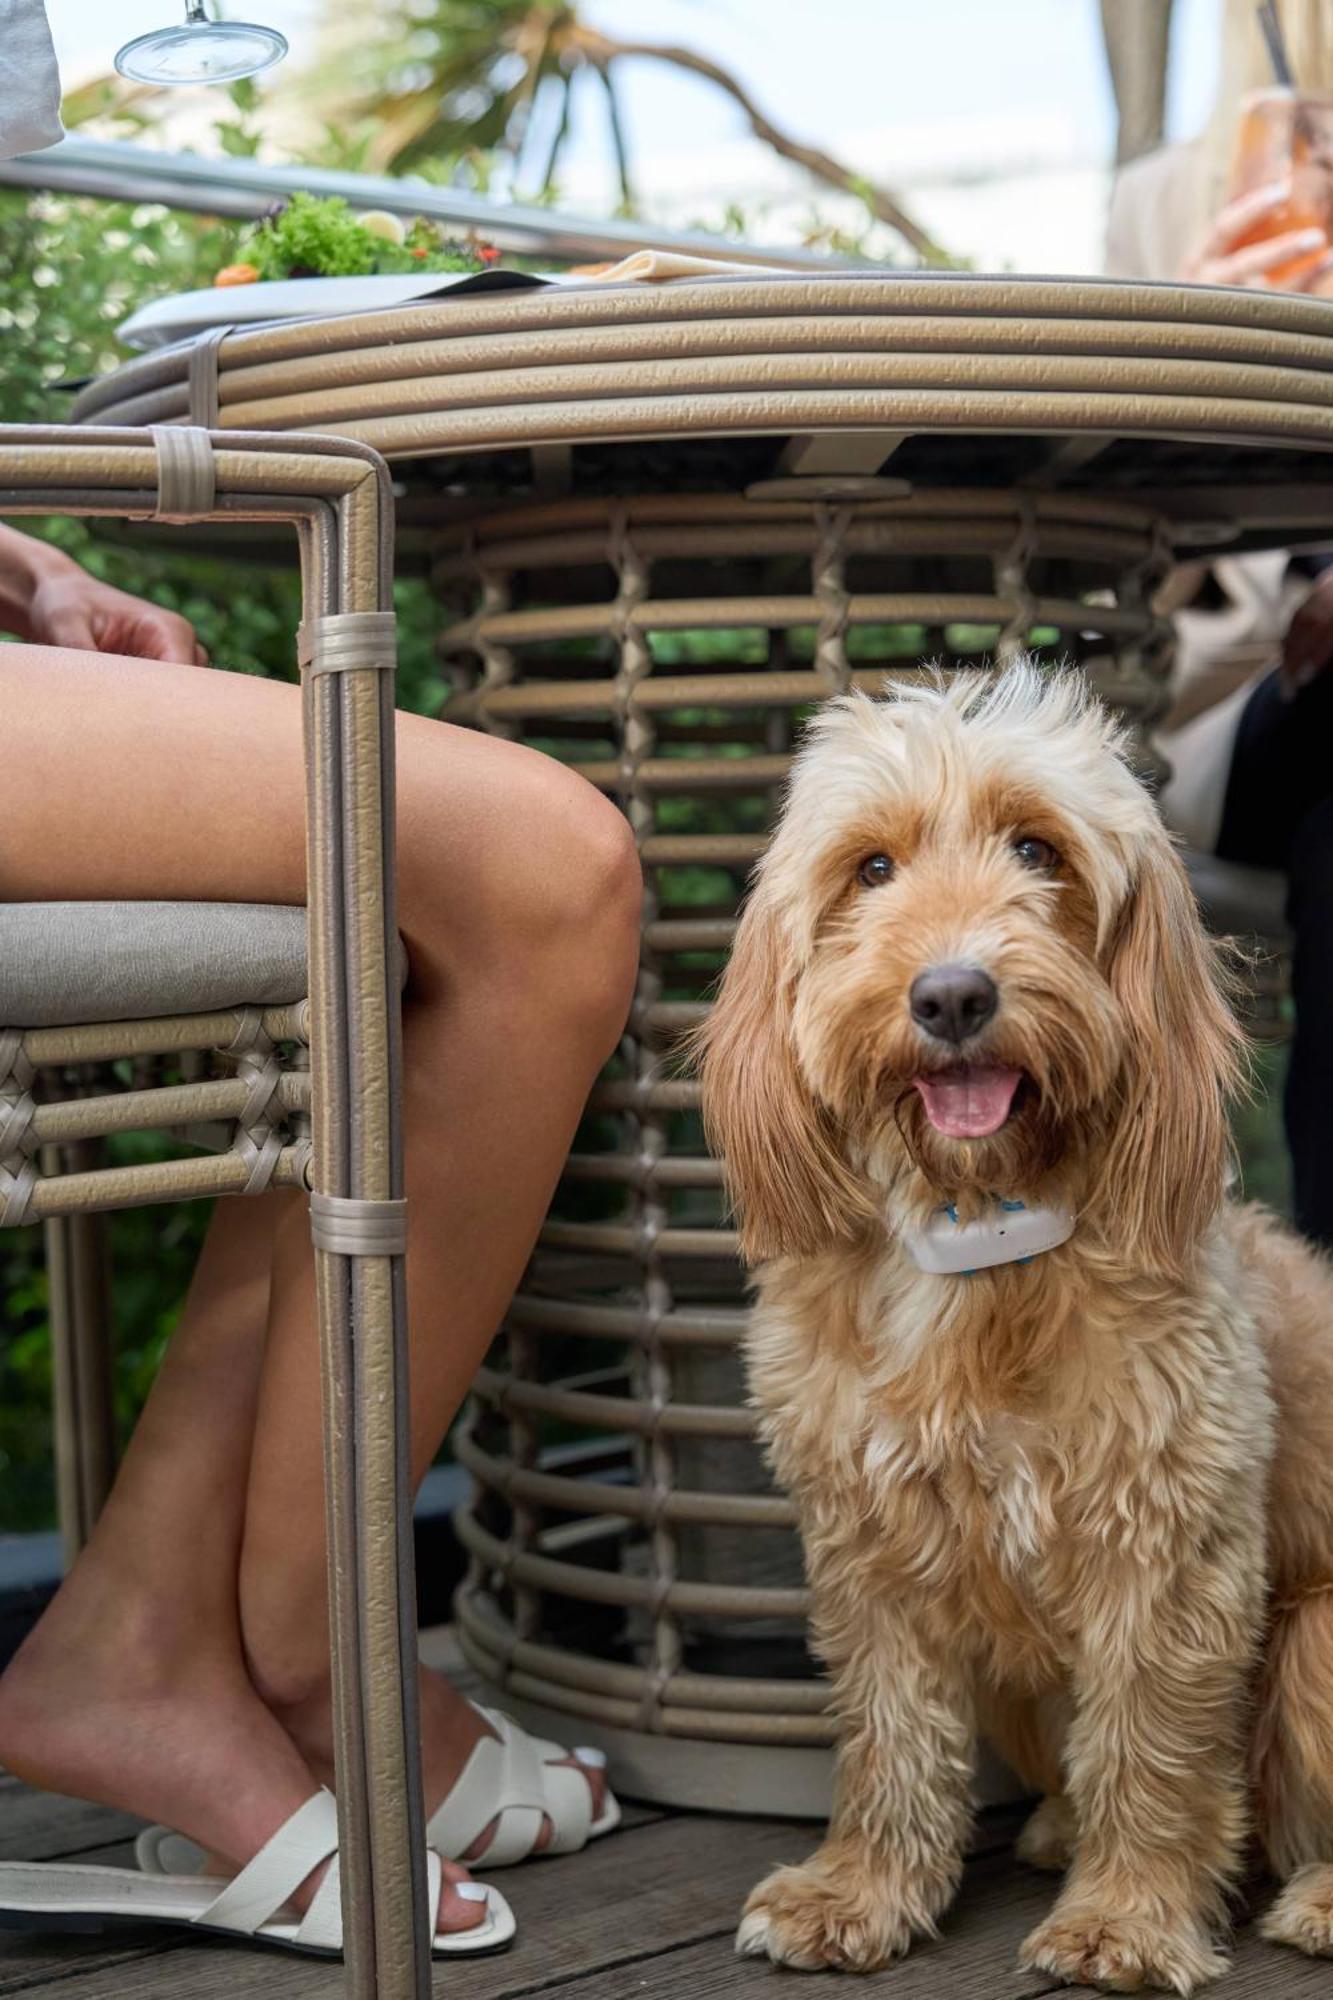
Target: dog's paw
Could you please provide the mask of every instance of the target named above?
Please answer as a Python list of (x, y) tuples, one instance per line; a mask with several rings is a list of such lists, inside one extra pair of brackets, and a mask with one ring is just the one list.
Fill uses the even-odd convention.
[(1117, 1992), (1136, 1992), (1144, 1988), (1164, 1988), (1186, 1997), (1222, 1975), (1228, 1963), (1202, 1928), (1190, 1922), (1168, 1927), (1147, 1917), (1084, 1907), (1058, 1908), (1029, 1936), (1019, 1951), (1022, 1966), (1054, 1975), (1071, 1983), (1098, 1987)]
[(1062, 1873), (1069, 1864), (1075, 1846), (1076, 1830), (1073, 1809), (1068, 1799), (1060, 1794), (1044, 1797), (1027, 1820), (1018, 1835), (1015, 1847), (1017, 1857), (1034, 1868)]
[(779, 1867), (756, 1887), (747, 1901), (735, 1941), (740, 1955), (766, 1957), (775, 1963), (805, 1970), (832, 1969), (861, 1972), (876, 1970), (907, 1950), (912, 1937), (909, 1924), (881, 1879), (842, 1870), (825, 1872), (817, 1858), (808, 1865)]
[(1261, 1934), (1268, 1941), (1291, 1946), (1313, 1956), (1333, 1956), (1333, 1863), (1316, 1863), (1301, 1868), (1293, 1874), (1259, 1926)]

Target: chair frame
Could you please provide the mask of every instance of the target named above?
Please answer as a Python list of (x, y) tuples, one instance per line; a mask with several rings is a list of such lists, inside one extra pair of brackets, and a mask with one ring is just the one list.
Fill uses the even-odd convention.
[[(309, 1185), (316, 1268), (324, 1423), (336, 1767), (347, 1988), (359, 2000), (425, 2000), (431, 1985), (416, 1687), (416, 1634), (408, 1428), (400, 1024), (394, 872), (394, 657), (391, 610), (393, 505), (388, 469), (373, 449), (325, 436), (0, 426), (0, 515), (67, 515), (294, 526), (298, 538), (305, 614), (300, 639), (305, 737), (310, 1001), (273, 1025), (309, 1042), (311, 1140), (284, 1147), (267, 1184)], [(109, 1476), (103, 1260), (93, 1219), (99, 1209), (248, 1189), (244, 1157), (236, 1152), (110, 1170), (45, 1149), (19, 1186), (0, 1174), (0, 1216), (44, 1222), (52, 1261), (52, 1321), (62, 1408), (62, 1503), (86, 1532)], [(218, 1016), (26, 1032), (20, 1039), (28, 1060), (101, 1060), (132, 1048), (208, 1049), (218, 1046)], [(218, 1092), (216, 1083), (141, 1094), (177, 1100), (157, 1122), (147, 1104), (134, 1128), (182, 1124), (182, 1092)], [(126, 1121), (105, 1110), (64, 1138), (74, 1143)]]

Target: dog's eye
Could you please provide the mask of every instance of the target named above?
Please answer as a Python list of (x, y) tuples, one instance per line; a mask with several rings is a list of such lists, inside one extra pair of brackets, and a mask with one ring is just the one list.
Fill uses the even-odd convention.
[(878, 853), (868, 857), (861, 862), (857, 872), (860, 883), (867, 887), (875, 887), (883, 885), (892, 879), (894, 872), (894, 862), (887, 854)]
[(1039, 837), (1023, 837), (1013, 843), (1013, 852), (1022, 865), (1036, 872), (1050, 872), (1058, 866), (1060, 857), (1052, 845)]

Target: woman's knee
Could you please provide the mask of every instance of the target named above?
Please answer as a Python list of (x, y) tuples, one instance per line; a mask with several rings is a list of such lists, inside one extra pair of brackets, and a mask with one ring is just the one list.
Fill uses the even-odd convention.
[(571, 769), (522, 747), (467, 738), (452, 730), (415, 740), (413, 764), (400, 778), (400, 872), (403, 922), (415, 954), (438, 964), (451, 982), (476, 977), (534, 989), (553, 1007), (562, 1006), (612, 1023), (612, 1034), (624, 1023), (637, 962), (642, 873), (633, 834), (619, 809)]
[[(542, 978), (541, 963), (550, 965), (564, 1001), (612, 1044), (626, 1022), (638, 961), (643, 875), (631, 827), (619, 808), (581, 779), (576, 779), (553, 796), (543, 817), (545, 848), (523, 901), (524, 914), (514, 942), (519, 957), (530, 953), (535, 977)], [(553, 767), (565, 781), (573, 775), (559, 767)]]

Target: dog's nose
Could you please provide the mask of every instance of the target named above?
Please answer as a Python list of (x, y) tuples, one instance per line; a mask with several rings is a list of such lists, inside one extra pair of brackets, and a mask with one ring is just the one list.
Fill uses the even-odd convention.
[(930, 968), (917, 977), (910, 990), (910, 1011), (917, 1024), (932, 1036), (959, 1045), (978, 1032), (995, 1014), (998, 1004), (998, 991), (993, 981), (981, 968), (962, 964), (946, 964)]

